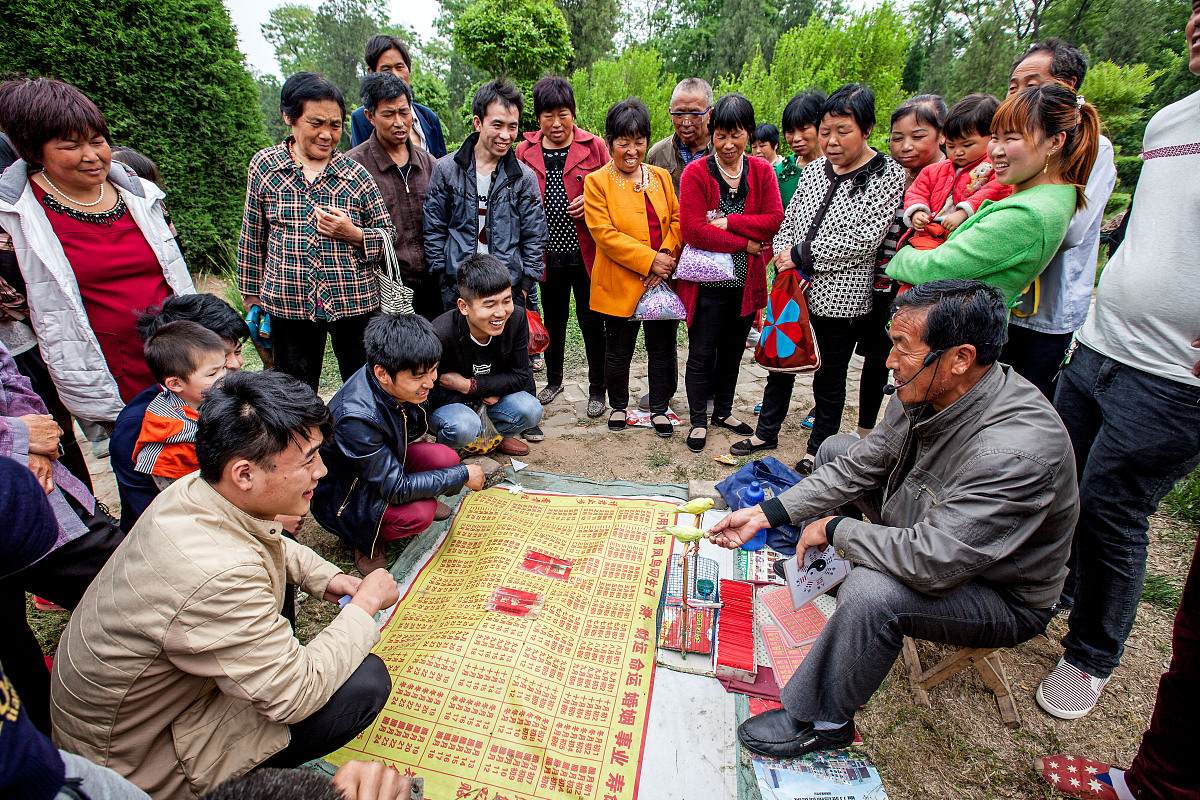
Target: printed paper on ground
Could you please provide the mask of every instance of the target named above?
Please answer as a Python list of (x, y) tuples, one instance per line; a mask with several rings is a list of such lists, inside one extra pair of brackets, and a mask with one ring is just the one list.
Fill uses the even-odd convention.
[[(583, 798), (587, 800), (632, 800), (636, 791), (654, 671), (654, 625), (670, 537), (654, 530), (674, 522), (673, 502), (551, 495), (494, 489), (470, 495), (461, 507), (447, 539), (399, 604), (374, 651), (389, 665), (393, 694), (373, 725), (328, 760), (336, 764), (363, 757), (389, 762), (405, 773), (424, 776), (427, 797), (508, 800)], [(536, 621), (485, 611), (485, 603), (497, 585), (545, 594), (545, 605)], [(555, 580), (520, 569), (529, 547), (575, 561), (568, 580)]]

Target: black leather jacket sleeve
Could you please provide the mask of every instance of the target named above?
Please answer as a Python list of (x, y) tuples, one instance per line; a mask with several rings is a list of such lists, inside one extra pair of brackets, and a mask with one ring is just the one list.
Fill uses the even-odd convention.
[(467, 466), (461, 465), (439, 470), (409, 473), (404, 468), (404, 452), (398, 453), (387, 444), (383, 431), (371, 421), (359, 418), (349, 418), (339, 421), (337, 433), (339, 445), (347, 457), (357, 464), (359, 478), (390, 505), (400, 505), (416, 500), (433, 497), (442, 493), (456, 493), (468, 480)]

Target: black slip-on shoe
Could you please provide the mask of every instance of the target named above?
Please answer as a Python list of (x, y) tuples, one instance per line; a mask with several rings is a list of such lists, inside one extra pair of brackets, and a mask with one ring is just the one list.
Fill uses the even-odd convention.
[[(690, 451), (698, 453), (703, 451), (707, 442), (707, 428), (694, 427), (685, 441)], [(704, 431), (705, 435), (701, 436), (696, 436), (694, 432), (698, 430)]]
[(714, 415), (711, 419), (712, 424), (729, 430), (738, 435), (749, 436), (754, 433), (754, 429), (745, 422), (739, 421), (737, 425), (733, 425), (728, 422), (729, 417), (721, 418)]
[[(673, 435), (674, 427), (669, 418), (664, 414), (656, 414), (650, 419), (654, 430), (657, 435), (662, 438), (669, 438)], [(657, 419), (667, 420), (664, 422), (656, 422)]]
[(848, 746), (854, 742), (855, 730), (853, 719), (837, 729), (817, 731), (810, 722), (801, 722), (794, 719), (783, 709), (775, 709), (753, 716), (738, 727), (738, 737), (743, 746), (755, 754), (778, 759), (793, 759), (814, 751), (840, 749)]
[(729, 450), (730, 454), (738, 457), (749, 455), (762, 450), (770, 450), (777, 449), (778, 445), (778, 441), (765, 442), (761, 444), (755, 444), (748, 438), (731, 444)]

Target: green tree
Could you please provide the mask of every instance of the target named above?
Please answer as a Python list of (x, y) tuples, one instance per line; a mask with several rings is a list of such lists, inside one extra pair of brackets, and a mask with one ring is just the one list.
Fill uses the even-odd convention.
[(134, 147), (154, 159), (162, 171), (172, 214), (182, 236), (184, 253), (194, 270), (220, 257), (221, 244), (235, 241), (240, 228), (247, 164), (254, 153), (268, 143), (259, 109), (258, 88), (245, 66), (228, 13), (220, 0), (76, 0), (70, 3), (47, 3), (40, 0), (7, 0), (4, 13), (5, 35), (0, 38), (0, 62), (11, 74), (53, 76), (76, 85), (100, 106), (116, 143)]
[(677, 80), (675, 75), (664, 71), (663, 60), (656, 51), (637, 47), (631, 47), (624, 50), (617, 60), (596, 62), (589, 71), (581, 69), (574, 72), (570, 80), (576, 95), (577, 123), (584, 129), (603, 136), (606, 113), (613, 104), (630, 97), (638, 97), (646, 104), (650, 113), (652, 137), (657, 140), (666, 136), (672, 131), (669, 113), (670, 97)]
[(1120, 137), (1124, 131), (1141, 120), (1146, 112), (1140, 106), (1153, 89), (1155, 82), (1162, 76), (1163, 71), (1149, 72), (1147, 65), (1139, 64), (1123, 67), (1107, 61), (1089, 67), (1081, 92), (1097, 110), (1109, 136), (1114, 139)]
[(761, 52), (756, 53), (738, 76), (719, 80), (714, 89), (717, 95), (739, 90), (751, 100), (758, 120), (779, 123), (783, 107), (796, 92), (816, 86), (830, 92), (847, 83), (858, 82), (871, 87), (876, 96), (876, 126), (872, 142), (881, 145), (886, 139), (890, 113), (905, 97), (901, 84), (911, 36), (898, 11), (888, 2), (833, 22), (813, 18), (805, 27), (788, 31), (779, 39), (769, 66)]
[(364, 45), (369, 37), (382, 31), (388, 24), (386, 0), (324, 0), (315, 10), (299, 4), (285, 4), (271, 10), (268, 21), (261, 26), (264, 38), (275, 48), (276, 56), (285, 77), (301, 71), (316, 72), (328, 78), (340, 88), (352, 106), (357, 105), (359, 82), (366, 69), (362, 59)]
[(613, 50), (614, 37), (620, 26), (621, 10), (619, 0), (554, 0), (566, 19), (574, 54), (567, 65), (569, 70), (586, 69), (596, 62), (608, 56)]
[(275, 75), (271, 74), (254, 76), (259, 93), (259, 103), (262, 117), (268, 138), (274, 143), (282, 142), (291, 132), (283, 121), (280, 109), (281, 89), (281, 83)]
[(544, 73), (561, 71), (572, 54), (569, 32), (562, 11), (550, 0), (478, 0), (469, 6), (454, 23), (453, 43), (469, 62), (492, 75), (507, 75), (523, 85), (535, 81)]

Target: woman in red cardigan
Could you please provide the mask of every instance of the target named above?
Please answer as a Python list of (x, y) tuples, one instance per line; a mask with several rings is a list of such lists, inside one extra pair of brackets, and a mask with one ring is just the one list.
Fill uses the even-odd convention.
[(751, 103), (742, 94), (730, 93), (721, 98), (713, 108), (711, 125), (713, 154), (689, 164), (681, 177), (680, 223), (684, 243), (695, 249), (732, 254), (736, 274), (732, 280), (698, 283), (680, 279), (677, 292), (688, 311), (689, 354), (685, 374), (691, 429), (686, 443), (694, 453), (704, 450), (708, 423), (707, 402), (713, 396), (712, 424), (746, 436), (753, 432), (750, 426), (732, 416), (733, 397), (745, 341), (756, 313), (767, 304), (766, 264), (772, 259), (771, 241), (784, 219), (781, 198), (773, 167), (763, 159), (743, 154), (756, 121)]

